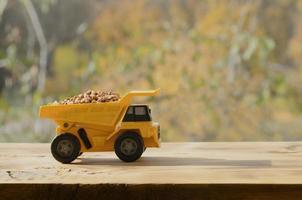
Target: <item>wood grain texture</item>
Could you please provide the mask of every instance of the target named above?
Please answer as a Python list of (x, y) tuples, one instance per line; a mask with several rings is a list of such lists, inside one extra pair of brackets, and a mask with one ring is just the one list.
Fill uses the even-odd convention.
[(113, 152), (87, 153), (83, 155), (72, 164), (65, 165), (57, 162), (51, 156), (48, 144), (26, 144), (4, 143), (0, 144), (0, 195), (1, 199), (14, 199), (17, 195), (19, 199), (42, 199), (47, 196), (51, 199), (84, 199), (88, 198), (117, 199), (123, 196), (135, 199), (302, 199), (302, 142), (238, 142), (234, 143), (164, 143), (160, 149), (147, 149), (139, 161), (132, 163), (124, 163), (118, 160)]

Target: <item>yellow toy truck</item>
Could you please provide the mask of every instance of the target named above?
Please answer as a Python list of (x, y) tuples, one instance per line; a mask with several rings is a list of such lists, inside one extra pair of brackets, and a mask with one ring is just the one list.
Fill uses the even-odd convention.
[(152, 122), (151, 111), (148, 105), (131, 105), (132, 98), (136, 96), (153, 96), (159, 94), (159, 89), (148, 91), (132, 91), (127, 94), (117, 101), (113, 102), (99, 103), (75, 104), (64, 105), (60, 104), (50, 104), (41, 106), (39, 114), (41, 118), (49, 118), (55, 121), (57, 125), (56, 131), (56, 135), (51, 144), (51, 151), (54, 158), (61, 163), (70, 163), (84, 152), (115, 151), (116, 155), (123, 161), (128, 162), (133, 162), (140, 158), (147, 147), (160, 147), (160, 127), (158, 123)]

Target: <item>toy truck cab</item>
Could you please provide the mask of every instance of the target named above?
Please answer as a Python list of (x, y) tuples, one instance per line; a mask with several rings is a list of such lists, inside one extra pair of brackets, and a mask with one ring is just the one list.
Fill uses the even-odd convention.
[(123, 119), (123, 122), (131, 122), (148, 121), (152, 121), (151, 114), (151, 109), (147, 106), (149, 105), (130, 105), (127, 110), (125, 115)]
[(58, 125), (56, 131), (57, 135), (52, 142), (51, 147), (52, 154), (57, 161), (64, 163), (70, 163), (84, 152), (115, 151), (116, 155), (122, 160), (126, 162), (132, 162), (140, 158), (145, 149), (149, 147), (160, 147), (160, 128), (158, 123), (152, 121), (151, 110), (148, 105), (138, 104), (130, 104), (134, 96), (153, 96), (159, 94), (159, 89), (150, 91), (134, 91), (130, 92), (116, 102), (81, 104), (60, 105), (45, 105), (40, 107), (40, 117), (53, 119)]

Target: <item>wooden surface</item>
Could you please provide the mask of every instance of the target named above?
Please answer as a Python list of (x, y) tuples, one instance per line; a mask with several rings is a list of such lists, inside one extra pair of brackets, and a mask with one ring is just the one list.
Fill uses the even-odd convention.
[(55, 192), (57, 196), (51, 196), (58, 198), (67, 194), (72, 195), (71, 199), (81, 199), (81, 195), (98, 197), (102, 196), (110, 199), (118, 199), (119, 193), (133, 197), (155, 197), (149, 199), (156, 199), (160, 196), (170, 198), (174, 195), (174, 199), (218, 199), (222, 196), (231, 199), (271, 199), (272, 197), (282, 199), (302, 199), (302, 142), (240, 142), (236, 143), (164, 143), (160, 149), (147, 149), (139, 161), (132, 163), (120, 162), (113, 152), (85, 153), (72, 164), (61, 164), (54, 160), (50, 153), (49, 144), (26, 144), (4, 143), (0, 144), (0, 195), (9, 198), (16, 194), (15, 191), (27, 198), (32, 197), (39, 198), (38, 194), (43, 195)]

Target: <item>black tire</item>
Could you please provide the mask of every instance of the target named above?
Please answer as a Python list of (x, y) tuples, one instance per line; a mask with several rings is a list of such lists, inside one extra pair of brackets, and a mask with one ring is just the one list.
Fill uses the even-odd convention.
[(129, 132), (121, 134), (117, 139), (116, 138), (114, 149), (115, 147), (115, 152), (119, 159), (125, 162), (133, 162), (140, 158), (142, 154), (144, 151), (144, 143), (142, 138), (139, 134), (130, 132)]
[(54, 138), (54, 139), (51, 144), (51, 152), (54, 158), (58, 161), (65, 164), (70, 163), (77, 158), (80, 152), (80, 143), (76, 136), (72, 135), (73, 134), (65, 133), (67, 134), (62, 134)]

